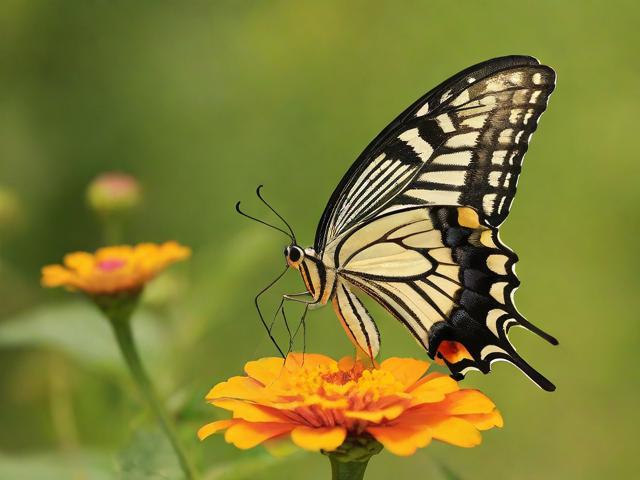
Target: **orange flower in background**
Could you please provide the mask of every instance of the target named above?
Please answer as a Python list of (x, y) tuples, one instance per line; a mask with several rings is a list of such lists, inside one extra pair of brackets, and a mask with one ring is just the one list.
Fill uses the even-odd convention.
[(144, 243), (133, 246), (112, 246), (99, 249), (93, 254), (85, 252), (77, 252), (66, 255), (64, 259), (64, 265), (53, 265), (45, 266), (42, 270), (42, 284), (47, 287), (66, 287), (72, 290), (80, 290), (93, 295), (108, 295), (121, 292), (139, 290), (159, 273), (172, 263), (188, 258), (191, 254), (190, 249), (175, 242), (171, 241), (161, 244)]
[(502, 417), (491, 400), (477, 390), (461, 389), (453, 379), (440, 373), (426, 374), (430, 363), (412, 359), (390, 358), (382, 362), (378, 368), (368, 369), (350, 357), (337, 361), (319, 354), (290, 354), (285, 362), (282, 358), (265, 358), (245, 364), (246, 376), (236, 376), (213, 387), (206, 398), (211, 404), (232, 412), (232, 418), (207, 424), (198, 431), (201, 440), (224, 429), (226, 441), (242, 449), (252, 448), (266, 441), (289, 437), (298, 446), (311, 451), (334, 451), (348, 438), (372, 436), (393, 454), (405, 456), (415, 453), (416, 449), (427, 446), (433, 439), (464, 447), (474, 447), (482, 441), (480, 431), (503, 425)]

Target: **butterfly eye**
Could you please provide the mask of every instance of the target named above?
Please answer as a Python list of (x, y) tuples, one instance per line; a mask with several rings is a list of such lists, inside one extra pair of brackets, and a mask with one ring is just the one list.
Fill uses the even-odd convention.
[(301, 257), (301, 252), (299, 248), (294, 247), (288, 252), (288, 257), (291, 262), (297, 262)]
[(284, 255), (285, 257), (289, 257), (289, 255), (290, 247), (286, 246), (288, 247), (285, 247), (284, 251)]

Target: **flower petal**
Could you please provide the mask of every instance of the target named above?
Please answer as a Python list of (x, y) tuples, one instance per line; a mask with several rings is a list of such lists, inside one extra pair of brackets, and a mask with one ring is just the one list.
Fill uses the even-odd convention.
[(393, 420), (402, 414), (405, 410), (405, 405), (394, 405), (389, 407), (377, 410), (346, 411), (344, 414), (346, 418), (349, 418), (363, 420), (375, 423), (381, 423), (384, 419), (389, 420)]
[(209, 392), (205, 398), (209, 401), (222, 398), (227, 398), (247, 400), (251, 400), (262, 397), (264, 393), (262, 385), (251, 378), (245, 377), (238, 376), (229, 378), (226, 382), (222, 382), (214, 386)]
[(267, 440), (291, 431), (295, 426), (291, 424), (275, 423), (251, 423), (243, 421), (236, 421), (238, 422), (228, 428), (225, 435), (225, 440), (229, 443), (234, 444), (237, 448), (244, 449), (252, 448)]
[(322, 354), (302, 353), (293, 352), (288, 354), (285, 364), (288, 371), (294, 371), (301, 368), (312, 368), (320, 365), (329, 366), (337, 366), (336, 360)]
[(294, 443), (300, 447), (310, 451), (317, 451), (321, 450), (332, 451), (338, 448), (344, 441), (346, 437), (346, 429), (343, 427), (330, 427), (316, 428), (304, 426), (300, 426), (291, 431), (291, 437)]
[(371, 435), (393, 454), (401, 456), (408, 456), (414, 454), (417, 449), (424, 447), (430, 443), (432, 437), (429, 428), (415, 428), (407, 426), (395, 425), (394, 426), (378, 427), (368, 427), (367, 430)]
[(42, 277), (41, 282), (44, 287), (57, 287), (67, 285), (73, 283), (73, 275), (65, 268), (59, 265), (49, 265), (42, 268)]
[(223, 430), (233, 425), (238, 421), (231, 419), (227, 420), (222, 420), (213, 422), (205, 425), (198, 430), (197, 434), (199, 439), (203, 440), (213, 434), (221, 430)]
[(429, 364), (428, 362), (407, 358), (401, 358), (393, 357), (383, 361), (380, 366), (381, 369), (389, 372), (406, 387), (409, 387), (419, 380), (429, 368)]
[(485, 395), (479, 391), (474, 389), (464, 389), (447, 395), (446, 400), (442, 403), (442, 407), (449, 415), (463, 415), (468, 414), (491, 413), (495, 408), (495, 404)]
[(472, 423), (477, 429), (482, 430), (487, 430), (494, 427), (503, 427), (504, 423), (503, 419), (501, 415), (497, 409), (494, 409), (491, 413), (483, 414), (475, 414), (463, 415), (459, 417), (462, 418)]
[(191, 249), (180, 244), (174, 241), (168, 241), (160, 246), (160, 248), (164, 257), (167, 262), (173, 262), (185, 259), (191, 256)]
[(430, 426), (432, 432), (433, 438), (442, 441), (461, 447), (473, 447), (481, 444), (481, 435), (477, 428), (470, 422), (461, 418), (453, 417), (448, 417)]
[(250, 422), (271, 422), (286, 423), (290, 421), (283, 415), (279, 413), (276, 409), (261, 405), (250, 403), (240, 400), (223, 398), (210, 401), (215, 406), (234, 412), (232, 417)]
[[(64, 260), (64, 265), (70, 269), (75, 271), (81, 274), (88, 274), (93, 268), (95, 263), (94, 256), (86, 252), (73, 252), (65, 255)], [(100, 252), (101, 249), (97, 251)]]
[(427, 381), (421, 381), (419, 385), (408, 392), (414, 397), (414, 404), (421, 403), (428, 403), (439, 402), (445, 399), (446, 395), (456, 391), (459, 389), (457, 382), (450, 377), (439, 373), (434, 373), (429, 375)]
[(268, 357), (253, 361), (248, 362), (245, 364), (244, 371), (251, 377), (266, 386), (267, 386), (277, 379), (282, 372), (284, 362), (282, 358), (274, 357)]

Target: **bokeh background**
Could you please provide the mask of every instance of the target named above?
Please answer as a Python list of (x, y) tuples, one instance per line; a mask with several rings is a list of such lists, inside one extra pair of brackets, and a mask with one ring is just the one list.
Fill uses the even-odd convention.
[[(117, 170), (135, 175), (144, 187), (144, 204), (129, 219), (126, 242), (177, 240), (194, 248), (192, 260), (169, 271), (151, 286), (134, 321), (146, 363), (179, 424), (180, 434), (208, 479), (327, 479), (329, 464), (323, 456), (298, 453), (274, 459), (261, 449), (241, 453), (217, 437), (199, 444), (194, 433), (201, 424), (224, 415), (202, 401), (211, 385), (240, 372), (246, 360), (275, 354), (252, 307), (252, 296), (281, 270), (284, 237), (238, 216), (232, 207), (239, 198), (254, 215), (268, 215), (252, 193), (258, 184), (294, 227), (299, 238), (311, 244), (316, 223), (334, 186), (361, 150), (394, 116), (435, 84), (467, 66), (495, 56), (517, 53), (534, 55), (557, 70), (559, 83), (528, 153), (516, 202), (501, 237), (520, 254), (518, 307), (530, 320), (556, 335), (562, 344), (554, 348), (522, 330), (512, 334), (523, 355), (559, 386), (553, 395), (539, 390), (509, 365), (497, 364), (492, 375), (470, 374), (464, 384), (481, 388), (496, 401), (505, 418), (505, 429), (486, 432), (482, 446), (468, 451), (437, 443), (407, 459), (383, 453), (371, 461), (367, 478), (583, 479), (632, 478), (640, 465), (637, 453), (639, 382), (638, 367), (638, 212), (640, 165), (637, 150), (639, 9), (636, 2), (530, 1), (293, 2), (65, 0), (51, 1), (4, 0), (0, 5), (0, 195), (3, 211), (0, 243), (0, 479), (45, 479), (178, 478), (174, 460), (146, 415), (119, 356), (106, 322), (76, 295), (39, 287), (39, 267), (60, 260), (65, 252), (102, 245), (101, 225), (84, 202), (87, 184), (100, 172)], [(310, 350), (343, 356), (351, 349), (330, 307), (309, 315), (307, 345)], [(391, 317), (372, 306), (383, 335), (383, 355), (423, 355), (410, 337)], [(300, 280), (292, 271), (265, 305), (272, 308), (278, 294), (300, 290)]]

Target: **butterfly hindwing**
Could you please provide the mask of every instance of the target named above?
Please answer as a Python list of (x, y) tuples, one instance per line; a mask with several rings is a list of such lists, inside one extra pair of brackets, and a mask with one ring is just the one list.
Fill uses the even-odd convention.
[(500, 242), (495, 228), (482, 224), (476, 211), (468, 207), (437, 206), (433, 207), (415, 207), (390, 213), (359, 227), (336, 246), (332, 257), (341, 263), (340, 277), (371, 296), (403, 324), (433, 358), (443, 340), (460, 342), (474, 358), (448, 365), (455, 375), (461, 377), (470, 367), (488, 373), (492, 362), (501, 359), (515, 364), (543, 388), (552, 389), (552, 384), (522, 360), (517, 354), (507, 336), (509, 329), (516, 325), (526, 328), (555, 344), (555, 339), (528, 322), (517, 312), (511, 296), (519, 284), (513, 268), (518, 256)]
[(357, 345), (364, 355), (373, 359), (378, 355), (380, 347), (380, 337), (379, 332), (375, 323), (367, 310), (357, 297), (351, 292), (347, 283), (342, 281), (337, 281), (336, 290), (333, 300), (334, 309), (348, 335), (356, 346)]
[(515, 273), (515, 265), (518, 256), (501, 242), (496, 228), (482, 223), (479, 215), (473, 209), (466, 207), (433, 207), (430, 211), (430, 216), (443, 235), (443, 242), (451, 249), (452, 257), (459, 268), (458, 274), (461, 287), (456, 296), (456, 305), (449, 314), (447, 323), (438, 325), (430, 334), (430, 352), (435, 352), (443, 340), (457, 341), (463, 345), (473, 358), (448, 365), (454, 375), (460, 378), (470, 369), (476, 369), (488, 374), (492, 362), (503, 360), (514, 364), (542, 388), (549, 390), (555, 389), (552, 383), (526, 363), (517, 353), (508, 337), (509, 330), (515, 326), (521, 326), (533, 332), (553, 344), (557, 344), (557, 340), (529, 322), (518, 312), (514, 304), (513, 295), (520, 283)]

